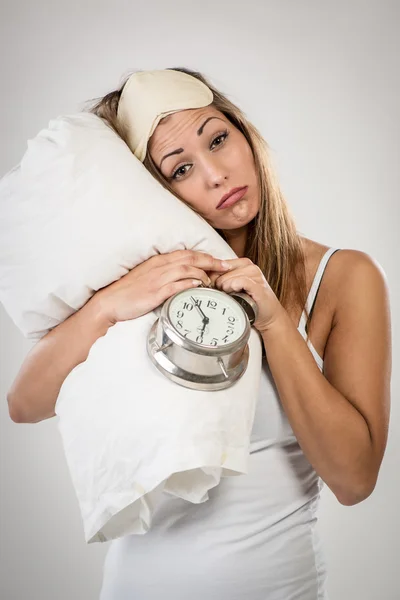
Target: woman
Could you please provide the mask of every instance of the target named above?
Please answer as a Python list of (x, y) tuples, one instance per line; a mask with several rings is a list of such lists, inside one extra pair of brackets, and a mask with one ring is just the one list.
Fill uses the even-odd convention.
[(8, 396), (11, 417), (18, 422), (36, 422), (53, 416), (58, 391), (69, 372), (87, 357), (91, 345), (116, 322), (144, 315), (177, 291), (202, 283), (228, 292), (243, 289), (255, 299), (260, 310), (255, 326), (261, 335), (265, 351), (261, 389), (252, 433), (249, 473), (245, 476), (224, 479), (210, 493), (209, 501), (196, 505), (166, 496), (156, 513), (151, 530), (145, 536), (127, 536), (111, 543), (105, 566), (101, 600), (155, 600), (160, 598), (234, 600), (314, 600), (326, 598), (326, 570), (315, 525), (321, 483), (325, 482), (343, 505), (353, 505), (366, 499), (375, 487), (387, 440), (391, 362), (389, 301), (384, 274), (376, 263), (363, 252), (335, 249), (299, 236), (274, 176), (264, 141), (242, 112), (199, 74), (183, 69), (133, 74), (121, 88), (96, 103), (92, 111), (107, 120), (159, 182), (196, 211), (222, 235), (239, 258), (223, 262), (201, 252), (181, 251), (150, 258), (118, 281), (97, 292), (85, 306), (41, 340), (27, 358)]

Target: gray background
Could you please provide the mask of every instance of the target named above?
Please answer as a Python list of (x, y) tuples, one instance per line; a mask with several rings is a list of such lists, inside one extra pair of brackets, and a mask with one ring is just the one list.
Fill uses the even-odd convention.
[[(342, 507), (328, 489), (323, 494), (320, 525), (330, 569), (329, 586), (331, 600), (398, 600), (400, 596), (399, 456), (400, 436), (398, 397), (400, 382), (398, 369), (400, 292), (396, 233), (399, 223), (399, 49), (399, 1), (285, 1), (237, 0), (233, 2), (175, 0), (87, 2), (39, 0), (3, 0), (0, 10), (1, 97), (0, 126), (1, 143), (0, 172), (1, 176), (20, 160), (28, 141), (56, 115), (77, 111), (85, 100), (112, 90), (130, 69), (164, 68), (170, 66), (188, 66), (202, 71), (246, 111), (271, 145), (281, 184), (303, 234), (332, 246), (361, 249), (378, 259), (389, 279), (393, 316), (394, 351), (393, 402), (389, 443), (376, 490), (367, 501), (354, 507)], [(105, 546), (84, 544), (79, 511), (64, 459), (55, 419), (35, 425), (16, 425), (9, 419), (5, 395), (30, 345), (0, 309), (1, 413), (1, 600), (94, 600), (98, 597)]]

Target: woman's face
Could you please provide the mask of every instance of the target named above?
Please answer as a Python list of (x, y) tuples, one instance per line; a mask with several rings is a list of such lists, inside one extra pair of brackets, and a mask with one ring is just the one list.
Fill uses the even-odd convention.
[[(257, 215), (260, 204), (259, 185), (252, 151), (244, 135), (228, 121), (226, 117), (213, 107), (209, 106), (204, 108), (181, 111), (168, 116), (161, 121), (149, 141), (149, 152), (159, 170), (176, 194), (211, 224), (214, 228), (227, 231), (244, 227)], [(223, 203), (223, 198), (230, 193), (231, 197)], [(231, 192), (238, 188), (237, 192)]]

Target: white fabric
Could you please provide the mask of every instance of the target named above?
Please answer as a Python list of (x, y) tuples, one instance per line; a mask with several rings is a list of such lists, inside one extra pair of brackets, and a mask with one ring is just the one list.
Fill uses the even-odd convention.
[(324, 255), (321, 260), (317, 270), (312, 284), (307, 299), (306, 304), (302, 312), (299, 324), (299, 331), (305, 340), (319, 367), (322, 371), (323, 365), (323, 360), (318, 354), (309, 338), (308, 338), (306, 329), (307, 319), (307, 315), (310, 315), (315, 301), (322, 278), (329, 260), (333, 254), (340, 249), (334, 248), (329, 248)]
[[(283, 408), (266, 359), (263, 359), (260, 390), (250, 442), (249, 468), (247, 474), (236, 478), (225, 478), (210, 493), (209, 502), (196, 506), (174, 497), (164, 497), (155, 513), (152, 530), (145, 536), (126, 536), (111, 543), (106, 559), (100, 600), (157, 600), (161, 598), (181, 600), (329, 600), (326, 588), (327, 567), (317, 522), (319, 498), (323, 483), (301, 450)], [(310, 291), (311, 308), (328, 259), (333, 254), (330, 249), (323, 258)], [(309, 341), (309, 346), (322, 371), (323, 361)], [(303, 334), (301, 322), (297, 330)]]
[[(0, 300), (16, 324), (27, 337), (36, 340), (81, 307), (96, 290), (116, 280), (150, 256), (183, 248), (206, 251), (220, 258), (234, 258), (232, 250), (208, 224), (155, 181), (120, 138), (94, 114), (79, 114), (54, 120), (30, 142), (21, 164), (3, 178), (0, 184)], [(245, 473), (248, 465), (249, 441), (260, 380), (261, 346), (258, 334), (253, 329), (250, 341), (250, 357), (248, 369), (240, 381), (229, 389), (217, 392), (192, 391), (172, 383), (159, 373), (147, 357), (146, 336), (156, 317), (154, 312), (138, 319), (117, 324), (93, 345), (86, 361), (75, 368), (64, 382), (56, 406), (65, 454), (80, 507), (86, 542), (104, 541), (131, 533), (145, 533), (151, 526), (152, 516), (163, 490), (196, 503), (207, 501), (209, 490), (218, 484), (222, 476)]]
[(299, 325), (299, 329), (303, 337), (306, 337), (307, 333), (306, 332), (307, 314), (310, 314), (314, 304), (315, 300), (324, 272), (329, 260), (334, 253), (339, 250), (336, 248), (329, 248), (323, 256), (318, 267), (311, 287), (309, 291), (307, 299), (306, 304), (302, 312)]
[(125, 134), (129, 148), (142, 163), (146, 155), (148, 141), (161, 119), (172, 113), (186, 109), (193, 109), (207, 106), (213, 102), (213, 95), (210, 89), (198, 79), (183, 72), (168, 69), (161, 70), (138, 72), (132, 75), (124, 86), (118, 106), (117, 116)]

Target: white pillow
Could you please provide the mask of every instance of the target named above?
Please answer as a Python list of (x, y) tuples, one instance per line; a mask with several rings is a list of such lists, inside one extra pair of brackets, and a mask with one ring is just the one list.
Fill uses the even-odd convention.
[[(55, 119), (28, 144), (28, 149), (19, 165), (0, 181), (0, 300), (16, 324), (27, 337), (37, 340), (85, 304), (95, 291), (118, 279), (138, 264), (156, 254), (186, 248), (209, 252), (219, 258), (235, 258), (233, 251), (205, 221), (161, 186), (147, 171), (110, 127), (95, 115), (84, 113)], [(132, 533), (145, 533), (149, 527), (162, 490), (195, 503), (206, 501), (208, 490), (219, 483), (221, 476), (246, 473), (249, 443), (260, 379), (261, 345), (258, 334), (252, 330), (248, 368), (241, 380), (229, 389), (217, 392), (199, 392), (175, 385), (158, 372), (147, 356), (146, 343), (147, 334), (157, 315), (156, 311), (135, 320), (118, 323), (93, 345), (86, 361), (72, 371), (63, 384), (56, 406), (65, 454), (80, 506), (86, 542), (104, 541)]]

